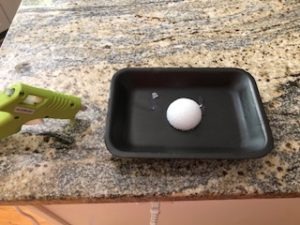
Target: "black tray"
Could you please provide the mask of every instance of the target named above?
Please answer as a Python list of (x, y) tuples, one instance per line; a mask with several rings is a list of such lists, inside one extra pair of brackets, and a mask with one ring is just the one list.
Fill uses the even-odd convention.
[[(240, 159), (261, 157), (268, 153), (273, 147), (273, 140), (254, 78), (244, 70), (233, 68), (129, 68), (117, 72), (112, 79), (105, 138), (107, 148), (113, 155), (122, 157), (157, 158), (187, 158), (210, 159)], [(171, 102), (182, 96), (196, 100), (203, 99), (204, 113), (201, 123), (193, 130), (186, 132), (177, 130), (171, 127), (166, 118), (166, 110)], [(157, 93), (158, 97), (153, 100), (152, 93)]]

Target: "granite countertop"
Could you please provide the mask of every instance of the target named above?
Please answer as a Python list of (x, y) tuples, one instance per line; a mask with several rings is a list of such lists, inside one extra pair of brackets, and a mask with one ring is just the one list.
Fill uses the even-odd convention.
[[(234, 3), (229, 0), (180, 1), (142, 0), (90, 0), (86, 1), (52, 0), (23, 0), (21, 5), (0, 51), (0, 88), (17, 81), (22, 81), (30, 84), (76, 95), (83, 98), (88, 110), (79, 113), (74, 124), (65, 121), (47, 120), (45, 124), (33, 127), (27, 126), (20, 133), (0, 141), (0, 203), (49, 202), (93, 202), (159, 200), (247, 198), (300, 196), (300, 77), (300, 2), (295, 0), (269, 1), (238, 1)], [(260, 159), (235, 161), (229, 160), (203, 161), (199, 160), (153, 160), (119, 159), (113, 158), (106, 148), (103, 139), (110, 81), (115, 71), (125, 67), (240, 67), (250, 72), (256, 79), (270, 123), (275, 141), (275, 148), (269, 155)]]

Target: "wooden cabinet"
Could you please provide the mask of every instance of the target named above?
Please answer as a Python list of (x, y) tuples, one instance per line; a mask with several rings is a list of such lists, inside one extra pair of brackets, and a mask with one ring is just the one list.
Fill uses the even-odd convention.
[[(280, 225), (285, 224), (292, 225), (296, 225), (300, 224), (300, 217), (298, 208), (300, 201), (299, 197), (292, 199), (256, 199), (250, 200), (194, 201), (172, 202), (161, 202), (160, 212), (159, 216), (158, 225), (220, 225), (254, 225)], [(107, 203), (105, 204), (82, 204), (60, 205), (27, 206), (27, 209), (37, 216), (44, 219), (54, 225), (122, 225), (126, 224), (135, 225), (144, 225), (149, 224), (150, 218), (150, 203)]]

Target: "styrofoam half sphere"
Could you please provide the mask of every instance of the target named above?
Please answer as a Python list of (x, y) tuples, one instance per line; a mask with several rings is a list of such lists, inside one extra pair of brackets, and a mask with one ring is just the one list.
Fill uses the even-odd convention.
[(179, 130), (186, 131), (190, 130), (196, 127), (200, 122), (202, 118), (202, 112), (200, 107), (198, 103), (195, 101), (191, 99), (187, 98), (179, 98), (171, 103), (168, 108), (167, 111), (167, 119), (170, 124), (170, 125)]

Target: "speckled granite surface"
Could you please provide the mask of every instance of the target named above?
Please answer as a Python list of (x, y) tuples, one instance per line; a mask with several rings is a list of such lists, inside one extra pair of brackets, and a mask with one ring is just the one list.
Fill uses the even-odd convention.
[[(21, 133), (0, 141), (0, 199), (1, 203), (32, 201), (58, 202), (71, 201), (97, 201), (152, 200), (271, 197), (300, 196), (300, 89), (300, 2), (295, 0), (269, 1), (221, 1), (213, 0), (205, 1), (113, 0), (109, 1), (99, 0), (78, 1), (62, 0), (24, 0), (0, 51), (0, 88), (7, 84), (19, 81), (77, 95), (83, 98), (89, 109), (79, 114), (75, 123), (69, 124), (64, 121), (46, 121), (45, 125), (34, 127), (25, 127)], [(153, 67), (157, 66), (174, 67), (241, 67), (253, 74), (257, 81), (271, 125), (275, 141), (275, 148), (272, 153), (262, 159), (238, 161), (160, 160), (131, 160), (113, 159), (104, 144), (103, 137), (110, 80), (113, 74), (121, 68), (134, 66)]]

